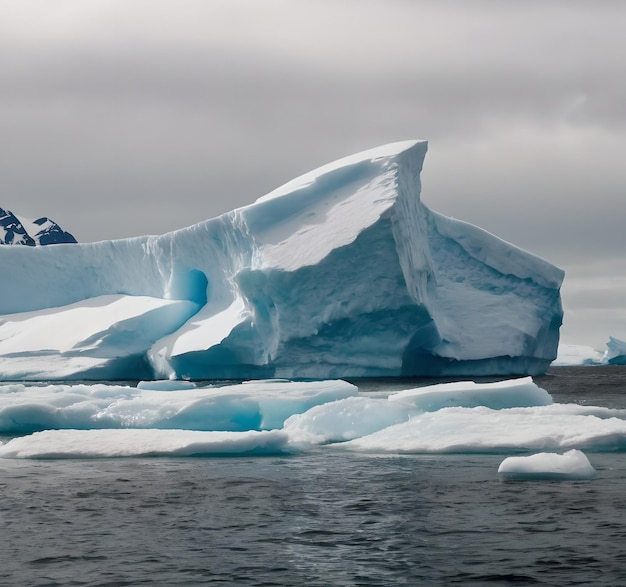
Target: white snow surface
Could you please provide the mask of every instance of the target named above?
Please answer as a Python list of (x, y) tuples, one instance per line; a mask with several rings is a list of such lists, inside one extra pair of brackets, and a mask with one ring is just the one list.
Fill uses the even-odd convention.
[(37, 238), (39, 233), (45, 231), (51, 227), (56, 223), (48, 219), (42, 224), (35, 223), (35, 219), (27, 218), (23, 216), (19, 215), (19, 220), (26, 231), (27, 234), (37, 242), (39, 242)]
[(554, 453), (540, 453), (528, 456), (516, 456), (508, 457), (499, 465), (498, 474), (502, 480), (534, 480), (538, 479), (553, 480), (587, 480), (596, 477), (596, 471), (585, 454), (579, 450), (573, 449), (562, 454)]
[(97, 379), (119, 379), (130, 367), (129, 358), (136, 357), (134, 369), (141, 373), (145, 349), (162, 336), (175, 330), (197, 311), (197, 304), (186, 300), (172, 300), (143, 296), (126, 296), (117, 294), (99, 296), (57, 308), (0, 316), (0, 371), (4, 379), (70, 379), (78, 373), (85, 378), (95, 374)]
[(0, 302), (0, 379), (115, 379), (318, 378), (418, 375), (534, 374), (544, 372), (556, 355), (562, 313), (559, 290), (564, 273), (549, 263), (471, 225), (433, 212), (421, 201), (420, 173), (428, 145), (423, 141), (402, 141), (360, 153), (317, 169), (258, 199), (254, 204), (166, 235), (49, 247), (0, 247), (0, 272), (5, 284)]
[[(352, 384), (340, 380), (297, 382), (270, 380), (218, 386), (190, 386), (188, 382), (144, 382), (139, 386), (101, 384), (47, 385), (14, 383), (0, 386), (0, 434), (17, 436), (0, 446), (0, 458), (84, 458), (137, 456), (292, 453), (313, 449), (354, 451), (372, 454), (522, 452), (577, 450), (602, 451), (626, 450), (626, 411), (594, 406), (552, 403), (548, 394), (528, 379), (502, 381), (479, 393), (474, 384), (445, 384), (423, 387), (421, 400), (417, 391), (362, 393)], [(544, 475), (555, 475), (575, 469), (572, 460), (566, 460), (564, 470), (543, 466), (554, 460), (539, 457), (531, 461), (513, 462), (511, 474), (532, 472), (531, 464), (540, 459)], [(506, 398), (505, 403), (492, 390), (498, 388)]]

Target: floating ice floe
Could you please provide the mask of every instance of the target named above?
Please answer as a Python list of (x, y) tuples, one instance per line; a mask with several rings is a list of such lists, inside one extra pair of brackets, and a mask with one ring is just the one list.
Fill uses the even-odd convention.
[(445, 408), (435, 412), (427, 412), (414, 416), (407, 421), (344, 443), (341, 448), (359, 451), (389, 453), (471, 453), (547, 449), (553, 450), (575, 448), (598, 450), (626, 450), (626, 420), (618, 418), (601, 418), (594, 415), (582, 415), (578, 406), (567, 407), (556, 405), (498, 410), (483, 407), (469, 408)]
[(279, 430), (238, 432), (210, 431), (135, 429), (121, 430), (48, 430), (13, 439), (6, 444), (0, 447), (0, 458), (36, 458), (40, 459), (127, 457), (187, 456), (246, 456), (272, 454), (280, 454), (292, 452), (287, 434)]
[(472, 407), (485, 406), (495, 409), (548, 405), (553, 403), (551, 396), (543, 389), (538, 387), (530, 377), (516, 379), (490, 383), (476, 383), (472, 381), (464, 381), (432, 385), (426, 387), (406, 390), (390, 395), (388, 400), (407, 403), (422, 411), (436, 411), (446, 407)]
[(503, 480), (587, 480), (596, 477), (596, 471), (584, 453), (579, 450), (573, 449), (562, 454), (552, 453), (540, 453), (528, 456), (514, 456), (506, 458), (500, 465), (498, 469), (498, 475)]
[(244, 385), (238, 384), (215, 387), (191, 387), (185, 382), (146, 382), (137, 387), (98, 384), (94, 385), (65, 385), (29, 386), (14, 384), (0, 386), (0, 433), (21, 434), (49, 429), (136, 428), (178, 429), (212, 431), (239, 431), (279, 429), (290, 415), (306, 411), (316, 405), (357, 395), (358, 391), (354, 385), (343, 381), (290, 382), (256, 381)]
[(284, 430), (288, 432), (293, 441), (302, 444), (321, 444), (346, 441), (368, 435), (379, 430), (407, 421), (412, 411), (411, 406), (398, 402), (391, 402), (384, 399), (359, 396), (336, 401), (316, 406), (303, 413), (292, 416), (285, 421)]
[[(355, 386), (344, 381), (289, 382), (273, 380), (204, 387), (185, 382), (144, 382), (138, 387), (118, 385), (35, 385), (13, 384), (0, 386), (0, 434), (22, 434), (0, 447), (0, 457), (64, 458), (147, 455), (248, 454), (265, 452), (295, 452), (321, 446), (343, 450), (376, 453), (460, 453), (581, 450), (600, 451), (626, 450), (626, 410), (584, 405), (552, 403), (552, 397), (528, 378), (485, 384), (466, 382), (435, 385), (393, 393), (360, 394)], [(276, 435), (258, 435), (269, 430)]]

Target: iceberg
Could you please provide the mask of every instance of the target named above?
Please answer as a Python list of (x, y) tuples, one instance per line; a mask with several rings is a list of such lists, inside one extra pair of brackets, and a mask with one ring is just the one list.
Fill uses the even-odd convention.
[[(429, 375), (543, 374), (556, 356), (562, 313), (560, 290), (564, 271), (468, 223), (440, 215), (422, 203), (420, 173), (428, 145), (423, 140), (389, 144), (342, 159), (299, 177), (245, 207), (172, 233), (113, 241), (45, 247), (0, 247), (0, 271), (7, 282), (0, 300), (0, 379), (157, 379), (340, 378)], [(81, 327), (63, 329), (64, 322)]]
[(557, 353), (557, 357), (551, 366), (571, 366), (594, 365), (600, 365), (603, 361), (603, 354), (590, 346), (584, 345), (560, 344)]
[(626, 365), (626, 341), (620, 340), (610, 335), (608, 343), (606, 343), (607, 349), (604, 354), (602, 360), (603, 363), (613, 365)]

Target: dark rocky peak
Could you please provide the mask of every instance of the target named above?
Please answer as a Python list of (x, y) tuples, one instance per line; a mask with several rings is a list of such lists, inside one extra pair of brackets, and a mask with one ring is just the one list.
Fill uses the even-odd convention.
[(65, 231), (55, 222), (46, 217), (42, 217), (32, 221), (20, 220), (13, 212), (0, 208), (0, 245), (25, 245), (30, 246), (45, 245), (65, 243), (76, 243), (77, 241), (73, 235)]
[(0, 208), (0, 244), (36, 246), (35, 240), (28, 234), (20, 220), (10, 211)]

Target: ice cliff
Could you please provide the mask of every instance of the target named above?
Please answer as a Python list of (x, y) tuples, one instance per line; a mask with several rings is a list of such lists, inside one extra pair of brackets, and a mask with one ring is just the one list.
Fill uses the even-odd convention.
[(311, 378), (418, 375), (534, 374), (544, 372), (556, 355), (562, 314), (559, 290), (564, 273), (551, 264), (476, 227), (431, 211), (420, 199), (420, 174), (427, 147), (426, 142), (409, 141), (391, 144), (342, 159), (297, 178), (247, 206), (187, 228), (159, 236), (55, 247), (0, 247), (0, 271), (9, 284), (0, 299), (0, 379), (92, 378), (107, 379), (152, 377), (181, 378)]
[(46, 217), (42, 217), (34, 220), (30, 220), (23, 218), (18, 218), (13, 212), (0, 208), (0, 245), (25, 245), (30, 246), (77, 242), (74, 236), (64, 230), (55, 222)]

